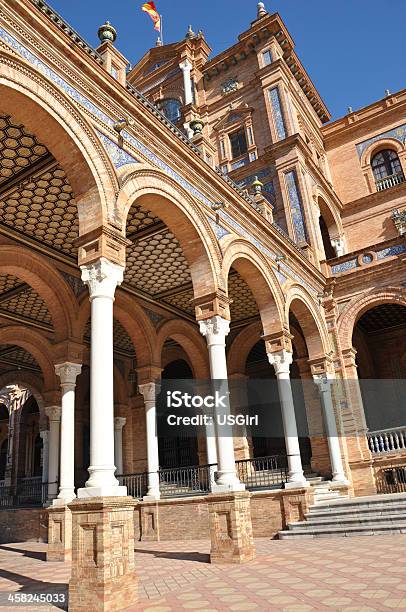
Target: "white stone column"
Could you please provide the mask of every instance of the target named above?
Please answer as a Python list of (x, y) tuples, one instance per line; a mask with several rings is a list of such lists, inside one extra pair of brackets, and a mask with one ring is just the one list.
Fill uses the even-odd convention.
[(332, 397), (332, 386), (335, 376), (332, 372), (320, 375), (312, 375), (320, 394), (321, 403), (326, 431), (332, 472), (332, 481), (348, 485), (349, 483), (345, 476), (344, 471), (335, 415)]
[[(199, 321), (200, 331), (206, 339), (208, 347), (210, 364), (211, 379), (217, 381), (217, 387), (221, 395), (227, 395), (227, 407), (222, 409), (222, 414), (227, 417), (230, 413), (225, 342), (226, 337), (229, 332), (229, 321), (219, 316), (215, 316), (211, 318), (200, 322)], [(218, 492), (237, 491), (245, 490), (245, 485), (240, 482), (237, 476), (235, 463), (232, 427), (222, 426), (222, 436), (216, 435), (218, 467), (215, 490)]]
[(184, 94), (184, 104), (187, 105), (192, 103), (193, 101), (191, 74), (192, 65), (188, 59), (186, 59), (179, 64), (179, 69), (180, 68), (183, 74)]
[(60, 504), (68, 504), (76, 497), (74, 487), (74, 441), (75, 419), (75, 396), (76, 378), (80, 374), (82, 365), (70, 362), (65, 362), (55, 366), (55, 372), (60, 377), (62, 394), (61, 401), (61, 425), (60, 448), (60, 480), (59, 493), (55, 503)]
[(48, 501), (50, 502), (56, 498), (58, 491), (59, 469), (60, 437), (61, 407), (57, 406), (45, 407), (45, 412), (49, 420), (49, 441), (48, 464)]
[(346, 254), (346, 250), (345, 237), (342, 235), (335, 238), (331, 239), (331, 243), (337, 257), (340, 257)]
[(48, 476), (49, 454), (49, 431), (47, 430), (40, 431), (40, 436), (42, 440), (42, 483), (48, 483)]
[(293, 360), (293, 354), (285, 350), (282, 350), (268, 354), (269, 363), (274, 366), (277, 379), (282, 415), (289, 472), (288, 477), (288, 482), (284, 484), (286, 488), (310, 486), (310, 484), (305, 478), (303, 471), (300, 452), (296, 421), (294, 403), (290, 380), (290, 366)]
[(116, 472), (119, 476), (123, 474), (123, 428), (126, 423), (126, 417), (114, 417), (114, 438), (115, 446), (114, 444), (115, 456), (115, 460)]
[(156, 395), (160, 392), (157, 383), (151, 382), (144, 384), (138, 386), (139, 392), (143, 395), (145, 408), (146, 420), (147, 450), (148, 476), (148, 490), (144, 500), (156, 500), (160, 499), (159, 477), (159, 457), (156, 414)]
[(78, 490), (78, 498), (113, 496), (127, 496), (127, 488), (119, 485), (119, 481), (115, 478), (114, 451), (114, 405), (113, 382), (113, 306), (116, 287), (122, 283), (124, 267), (111, 263), (107, 258), (100, 258), (97, 262), (81, 267), (83, 281), (89, 288), (91, 307), (91, 353), (90, 376), (90, 455), (89, 478), (84, 488)]

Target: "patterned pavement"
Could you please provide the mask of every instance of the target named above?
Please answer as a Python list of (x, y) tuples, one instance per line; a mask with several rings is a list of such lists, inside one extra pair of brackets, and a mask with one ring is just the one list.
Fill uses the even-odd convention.
[[(129, 607), (127, 611), (170, 612), (192, 610), (203, 612), (256, 610), (261, 611), (305, 612), (315, 610), (338, 610), (342, 612), (364, 612), (396, 609), (406, 611), (406, 535), (389, 535), (385, 536), (307, 540), (291, 542), (262, 539), (256, 541), (258, 557), (250, 563), (237, 566), (215, 566), (208, 563), (209, 541), (137, 543), (136, 560), (140, 582), (140, 599), (137, 604)], [(3, 592), (12, 591), (20, 594), (35, 591), (41, 593), (66, 593), (70, 567), (65, 564), (44, 562), (46, 545), (34, 543), (0, 545), (0, 605), (6, 610), (13, 610), (21, 606), (7, 604)], [(24, 611), (52, 609), (65, 609), (62, 603), (55, 607), (44, 606), (40, 607), (24, 606)]]

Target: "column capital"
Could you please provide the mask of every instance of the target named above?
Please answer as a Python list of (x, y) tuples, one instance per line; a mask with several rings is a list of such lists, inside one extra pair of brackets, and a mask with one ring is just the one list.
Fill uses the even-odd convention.
[(40, 436), (42, 440), (46, 441), (48, 438), (49, 434), (49, 430), (41, 430), (40, 432)]
[(156, 398), (160, 391), (160, 384), (155, 382), (149, 382), (144, 384), (138, 385), (138, 389), (140, 394), (144, 396), (144, 401), (155, 402)]
[(82, 365), (77, 363), (69, 362), (65, 362), (60, 364), (55, 365), (55, 371), (56, 375), (60, 378), (62, 387), (71, 386), (73, 389), (76, 385), (76, 378), (81, 372)]
[(276, 375), (283, 374), (290, 374), (290, 366), (293, 361), (293, 353), (286, 350), (281, 350), (274, 352), (268, 353), (269, 363), (274, 367)]
[(82, 276), (82, 281), (88, 286), (90, 295), (90, 301), (98, 297), (105, 297), (114, 300), (114, 294), (117, 286), (121, 284), (123, 280), (124, 270), (124, 266), (113, 263), (102, 256), (98, 261), (85, 265), (81, 266)]
[(61, 418), (61, 410), (62, 410), (60, 406), (47, 406), (49, 407), (45, 407), (45, 413), (50, 421), (54, 421), (59, 422)]
[(207, 319), (199, 321), (200, 333), (206, 338), (208, 346), (217, 345), (221, 345), (225, 344), (225, 339), (229, 332), (230, 328), (230, 323), (228, 320), (221, 317), (217, 315)]
[(126, 417), (115, 417), (114, 420), (114, 427), (116, 431), (122, 430), (125, 425), (127, 420)]

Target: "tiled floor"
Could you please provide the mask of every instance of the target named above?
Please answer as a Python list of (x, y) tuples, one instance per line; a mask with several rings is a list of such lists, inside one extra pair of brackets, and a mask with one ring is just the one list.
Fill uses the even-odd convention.
[[(219, 610), (243, 611), (247, 610), (297, 612), (316, 610), (337, 610), (344, 612), (362, 612), (391, 609), (406, 610), (406, 535), (307, 540), (291, 542), (262, 539), (256, 541), (257, 559), (241, 566), (215, 566), (208, 563), (209, 543), (205, 541), (183, 542), (137, 543), (136, 560), (140, 582), (140, 601), (131, 607), (127, 611), (170, 612), (184, 610), (214, 611)], [(44, 562), (45, 544), (31, 544), (0, 545), (0, 605), (4, 605), (1, 595), (4, 591), (66, 592), (70, 569), (62, 564)], [(15, 607), (6, 605), (6, 609), (14, 611)], [(24, 611), (35, 609), (24, 607)]]

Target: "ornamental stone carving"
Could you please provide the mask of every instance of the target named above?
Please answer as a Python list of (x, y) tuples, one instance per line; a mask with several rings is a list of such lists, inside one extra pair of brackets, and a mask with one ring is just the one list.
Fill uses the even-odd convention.
[(76, 384), (76, 380), (77, 376), (81, 373), (82, 366), (80, 364), (69, 362), (59, 364), (55, 365), (55, 371), (56, 375), (60, 378), (62, 388), (70, 387), (74, 388)]
[(276, 375), (285, 374), (290, 374), (290, 366), (293, 361), (293, 353), (285, 350), (280, 351), (271, 353), (268, 353), (268, 359), (270, 364), (274, 367)]
[(123, 282), (124, 267), (112, 263), (108, 260), (104, 258), (100, 258), (98, 261), (89, 265), (81, 266), (82, 276), (82, 281), (88, 286), (90, 295), (90, 300), (100, 297), (106, 297), (114, 300), (115, 288)]
[(199, 322), (200, 333), (205, 337), (209, 346), (215, 344), (224, 344), (226, 336), (228, 335), (230, 328), (230, 322), (227, 320), (219, 316), (215, 316), (213, 317)]

